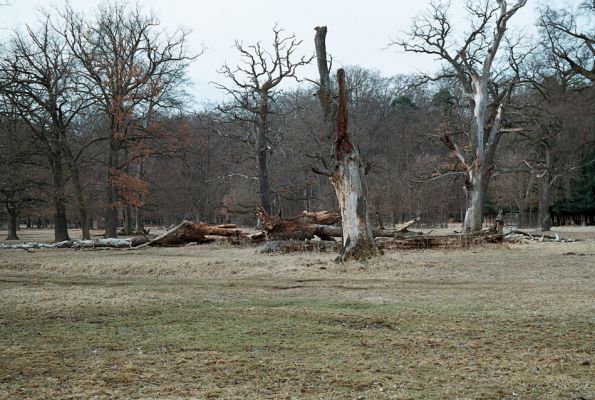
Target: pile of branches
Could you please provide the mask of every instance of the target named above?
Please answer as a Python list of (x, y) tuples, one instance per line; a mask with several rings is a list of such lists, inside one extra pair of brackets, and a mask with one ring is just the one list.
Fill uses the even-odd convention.
[(522, 243), (534, 241), (545, 242), (575, 242), (576, 239), (560, 237), (558, 233), (555, 233), (552, 235), (540, 233), (531, 233), (515, 229), (514, 229), (509, 232), (503, 235), (504, 239), (509, 242), (513, 242)]
[[(261, 223), (262, 231), (257, 232), (238, 229), (234, 224), (214, 225), (184, 221), (175, 227), (160, 235), (146, 235), (122, 239), (72, 240), (52, 244), (40, 243), (0, 244), (0, 249), (18, 249), (65, 248), (83, 249), (98, 248), (119, 248), (140, 249), (150, 246), (177, 246), (189, 244), (200, 244), (224, 241), (236, 245), (244, 244), (252, 245), (264, 242), (264, 246), (258, 250), (262, 253), (283, 253), (301, 251), (337, 251), (341, 248), (340, 241), (342, 229), (337, 225), (341, 219), (338, 213), (328, 211), (304, 212), (300, 215), (286, 219), (269, 215), (263, 208), (258, 208), (256, 213)], [(462, 248), (505, 241), (520, 242), (532, 240), (539, 241), (570, 242), (574, 239), (561, 238), (559, 235), (533, 234), (516, 229), (504, 234), (502, 230), (502, 224), (496, 224), (488, 230), (470, 234), (457, 233), (450, 235), (426, 235), (409, 229), (420, 221), (418, 217), (395, 229), (385, 229), (381, 227), (372, 231), (379, 249), (398, 250), (443, 248)]]
[(233, 244), (239, 244), (244, 242), (251, 243), (255, 243), (264, 240), (264, 235), (262, 232), (251, 234), (236, 228), (236, 226), (231, 224), (219, 225), (203, 224), (185, 220), (175, 227), (160, 235), (155, 235), (151, 236), (147, 235), (129, 238), (117, 239), (75, 240), (64, 241), (51, 244), (41, 243), (0, 244), (0, 248), (9, 249), (26, 249), (24, 250), (47, 248), (70, 248), (79, 249), (102, 248), (123, 248), (138, 249), (150, 246), (160, 246), (164, 247), (177, 246), (189, 244), (201, 244), (214, 242), (222, 238)]

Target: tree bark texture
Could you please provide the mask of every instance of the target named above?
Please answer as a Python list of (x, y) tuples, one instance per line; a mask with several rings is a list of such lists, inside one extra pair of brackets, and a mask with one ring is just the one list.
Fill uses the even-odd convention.
[(345, 88), (345, 73), (343, 69), (339, 69), (337, 73), (339, 92), (339, 100), (337, 112), (337, 123), (335, 145), (335, 156), (337, 164), (330, 180), (332, 185), (335, 190), (341, 211), (342, 231), (342, 248), (336, 260), (341, 262), (351, 259), (367, 259), (380, 253), (374, 241), (367, 201), (366, 191), (364, 183), (365, 168), (357, 148), (352, 145), (347, 132), (348, 122)]

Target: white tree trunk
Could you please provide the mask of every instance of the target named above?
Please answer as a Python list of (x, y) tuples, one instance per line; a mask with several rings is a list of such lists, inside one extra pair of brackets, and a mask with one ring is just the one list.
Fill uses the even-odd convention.
[(335, 190), (341, 212), (342, 222), (342, 248), (336, 260), (338, 262), (342, 262), (351, 258), (356, 259), (365, 259), (380, 254), (375, 244), (369, 215), (363, 178), (365, 173), (358, 150), (354, 148), (352, 152), (344, 157), (330, 180)]

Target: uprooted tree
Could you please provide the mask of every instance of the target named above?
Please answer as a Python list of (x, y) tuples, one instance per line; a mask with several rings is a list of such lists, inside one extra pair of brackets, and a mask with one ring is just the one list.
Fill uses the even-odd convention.
[(320, 77), (318, 95), (324, 118), (330, 137), (334, 138), (333, 152), (330, 162), (323, 167), (315, 168), (315, 172), (328, 176), (337, 196), (340, 209), (342, 225), (342, 247), (336, 261), (341, 262), (351, 259), (366, 259), (381, 253), (374, 241), (368, 207), (365, 183), (366, 167), (359, 153), (358, 148), (351, 143), (348, 133), (348, 119), (345, 89), (345, 73), (343, 69), (337, 70), (338, 92), (338, 102), (335, 102), (331, 85), (329, 67), (326, 50), (326, 27), (316, 27), (315, 41), (317, 63)]

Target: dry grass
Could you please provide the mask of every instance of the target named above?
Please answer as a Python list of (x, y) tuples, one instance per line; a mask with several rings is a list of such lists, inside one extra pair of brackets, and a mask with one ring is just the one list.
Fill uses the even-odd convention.
[(0, 250), (0, 398), (111, 398), (176, 399), (181, 398), (274, 399), (593, 399), (595, 368), (595, 240), (579, 242), (483, 247), (465, 251), (413, 251), (388, 254), (372, 263), (335, 265), (330, 254), (256, 255), (254, 250), (209, 245), (167, 249), (74, 251), (70, 250)]

